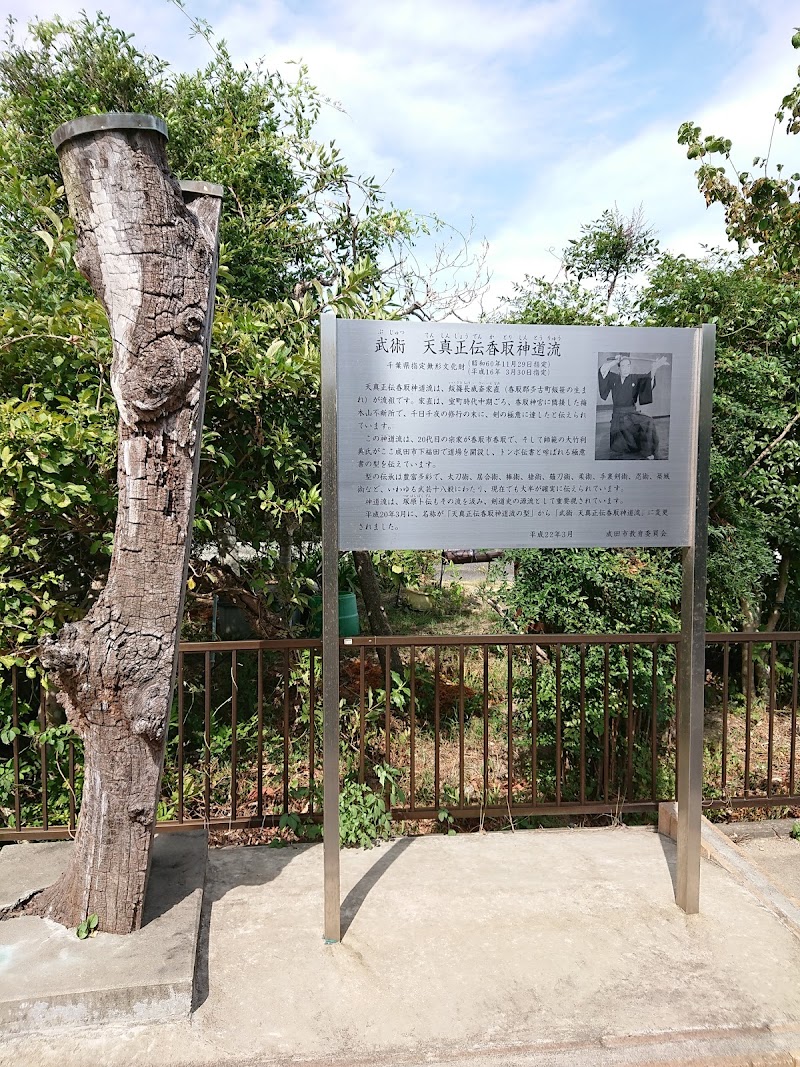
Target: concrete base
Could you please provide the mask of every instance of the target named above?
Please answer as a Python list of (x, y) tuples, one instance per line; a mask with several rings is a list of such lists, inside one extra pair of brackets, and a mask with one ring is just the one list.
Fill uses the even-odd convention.
[[(677, 841), (678, 831), (678, 804), (674, 801), (659, 803), (658, 820), (658, 832), (674, 841)], [(708, 838), (707, 827), (711, 825), (704, 816), (701, 837), (701, 855), (703, 859), (714, 859), (714, 849)]]
[(215, 849), (209, 855), (194, 1012), (190, 1024), (91, 1027), (33, 1037), (5, 1037), (0, 1063), (40, 1067), (187, 1067), (282, 1065), (419, 1067), (623, 1067), (676, 1064), (778, 1067), (800, 1065), (800, 940), (725, 869), (703, 862), (700, 915), (687, 916), (674, 904), (675, 845), (651, 830), (619, 829), (530, 831), (401, 839), (373, 850), (342, 852), (343, 940), (338, 946), (323, 944), (322, 846)]
[[(207, 853), (206, 833), (200, 832), (156, 836), (154, 843), (151, 875), (141, 930), (126, 937), (102, 933), (80, 942), (75, 933), (51, 921), (26, 916), (0, 922), (0, 1029), (5, 1035), (67, 1025), (150, 1022), (189, 1018)], [(51, 884), (65, 867), (71, 847), (70, 842), (9, 845), (0, 850), (0, 906), (10, 904), (34, 890)]]
[[(800, 874), (800, 846), (790, 838), (777, 840), (768, 854), (762, 838), (762, 850), (766, 862), (759, 864), (757, 854), (753, 854), (752, 847), (756, 839), (744, 842), (744, 848), (737, 846), (721, 828), (703, 816), (701, 831), (701, 854), (727, 871), (757, 899), (800, 937)], [(666, 802), (659, 805), (659, 833), (677, 841), (677, 803)]]

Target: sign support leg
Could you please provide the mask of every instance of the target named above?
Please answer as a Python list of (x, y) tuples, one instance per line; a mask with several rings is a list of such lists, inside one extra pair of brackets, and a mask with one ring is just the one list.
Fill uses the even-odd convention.
[(338, 456), (336, 388), (336, 316), (326, 312), (321, 319), (322, 472), (322, 551), (323, 645), (322, 666), (324, 727), (323, 732), (323, 843), (324, 865), (324, 938), (327, 943), (339, 943), (341, 936), (340, 914), (341, 910), (339, 832), (339, 658), (338, 576)]
[(683, 575), (679, 686), (678, 763), (678, 822), (676, 903), (689, 915), (700, 911), (700, 886), (703, 761), (707, 545), (708, 541), (709, 481), (715, 336), (715, 326), (702, 327), (702, 348), (699, 366), (697, 454), (695, 472), (695, 511), (691, 545), (682, 551)]

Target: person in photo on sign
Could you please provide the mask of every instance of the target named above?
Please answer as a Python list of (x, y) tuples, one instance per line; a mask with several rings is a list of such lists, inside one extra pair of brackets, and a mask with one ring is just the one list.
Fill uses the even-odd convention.
[(656, 373), (659, 368), (668, 364), (668, 359), (662, 356), (654, 361), (649, 372), (642, 374), (633, 372), (632, 362), (628, 353), (615, 353), (602, 364), (598, 371), (599, 394), (604, 401), (611, 395), (613, 405), (610, 427), (610, 448), (614, 458), (656, 458), (659, 442), (654, 420), (640, 411), (638, 407), (653, 403), (653, 391), (656, 386)]

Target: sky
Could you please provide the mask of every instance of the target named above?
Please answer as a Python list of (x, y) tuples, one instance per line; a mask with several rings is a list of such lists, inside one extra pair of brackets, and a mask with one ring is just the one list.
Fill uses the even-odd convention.
[[(800, 55), (789, 42), (800, 17), (798, 0), (238, 0), (186, 0), (187, 9), (227, 41), (235, 61), (252, 62), (263, 56), (268, 67), (292, 76), (295, 62), (306, 62), (312, 83), (340, 106), (325, 108), (315, 135), (336, 141), (352, 171), (376, 177), (395, 206), (440, 216), (459, 233), (487, 240), (491, 285), (483, 305), (489, 310), (527, 275), (557, 276), (560, 250), (607, 207), (628, 214), (640, 208), (665, 249), (694, 256), (726, 242), (721, 207), (707, 209), (696, 187), (694, 168), (676, 139), (679, 124), (687, 120), (733, 140), (733, 160), (741, 170), (767, 151), (780, 98), (797, 83)], [(109, 0), (100, 8), (144, 50), (152, 51), (180, 69), (194, 69), (211, 59), (208, 43), (192, 35), (187, 16), (168, 0)], [(86, 0), (11, 0), (6, 11), (21, 21), (95, 10)], [(770, 157), (800, 170), (800, 138), (788, 138), (778, 130)]]

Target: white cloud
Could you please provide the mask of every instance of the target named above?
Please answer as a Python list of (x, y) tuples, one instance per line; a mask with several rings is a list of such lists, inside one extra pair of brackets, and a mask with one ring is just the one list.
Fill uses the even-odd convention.
[[(732, 138), (734, 159), (742, 169), (749, 166), (753, 156), (766, 153), (774, 111), (783, 95), (796, 80), (796, 55), (789, 46), (790, 21), (785, 7), (771, 18), (766, 28), (718, 86), (713, 97), (693, 114), (673, 111), (598, 155), (588, 151), (571, 152), (534, 180), (524, 198), (510, 207), (506, 221), (489, 235), (494, 278), (492, 297), (508, 296), (513, 282), (528, 274), (552, 277), (557, 271), (557, 263), (549, 249), (561, 250), (568, 238), (579, 234), (580, 224), (588, 222), (616, 203), (624, 213), (643, 205), (645, 216), (658, 232), (664, 248), (690, 255), (702, 254), (701, 244), (725, 245), (723, 209), (717, 205), (707, 210), (694, 180), (694, 165), (676, 141), (678, 125), (687, 118), (697, 122), (705, 133), (720, 133)], [(772, 156), (796, 167), (800, 161), (800, 142), (777, 137)]]
[[(564, 38), (588, 10), (587, 0), (547, 0), (537, 3), (443, 0), (435, 4), (418, 0), (399, 0), (395, 3), (338, 2), (324, 8), (310, 4), (305, 15), (279, 20), (269, 43), (246, 36), (241, 11), (221, 22), (220, 31), (238, 51), (253, 58), (268, 44), (268, 59), (279, 64), (289, 58), (306, 61), (313, 81), (327, 94), (342, 101), (353, 125), (360, 131), (353, 166), (380, 174), (380, 164), (390, 157), (399, 191), (416, 181), (429, 170), (443, 172), (447, 183), (464, 179), (463, 170), (506, 150), (523, 127), (535, 136), (542, 124), (531, 104), (536, 78), (529, 85), (516, 79), (509, 65), (518, 59), (530, 63)], [(321, 124), (322, 135), (345, 135), (347, 120), (328, 114)]]
[[(766, 149), (772, 112), (795, 78), (796, 55), (788, 43), (797, 16), (796, 0), (705, 0), (704, 5), (677, 4), (671, 29), (716, 52), (731, 58), (731, 67), (713, 86), (704, 65), (679, 67), (680, 40), (669, 42), (677, 59), (674, 74), (627, 29), (646, 29), (652, 7), (634, 4), (623, 13), (587, 0), (352, 0), (244, 0), (225, 8), (220, 0), (189, 0), (189, 10), (210, 20), (218, 36), (228, 39), (235, 62), (265, 58), (268, 66), (294, 76), (287, 60), (305, 60), (312, 80), (326, 94), (341, 101), (346, 111), (325, 110), (317, 135), (336, 139), (351, 170), (376, 176), (396, 204), (438, 213), (465, 230), (474, 215), (478, 237), (488, 231), (497, 295), (528, 273), (554, 274), (557, 262), (547, 249), (558, 249), (587, 222), (615, 203), (625, 212), (643, 204), (646, 217), (658, 228), (664, 245), (692, 254), (700, 242), (721, 243), (724, 236), (721, 209), (706, 212), (683, 149), (676, 144), (677, 125), (687, 118), (733, 139), (736, 159), (744, 166)], [(168, 59), (181, 68), (202, 66), (211, 56), (205, 41), (189, 39), (189, 22), (168, 0), (131, 5), (114, 0), (103, 5), (114, 23), (137, 35), (135, 43)], [(23, 20), (33, 15), (77, 15), (84, 0), (12, 0), (11, 11)], [(797, 159), (797, 141), (775, 146), (774, 158)]]

